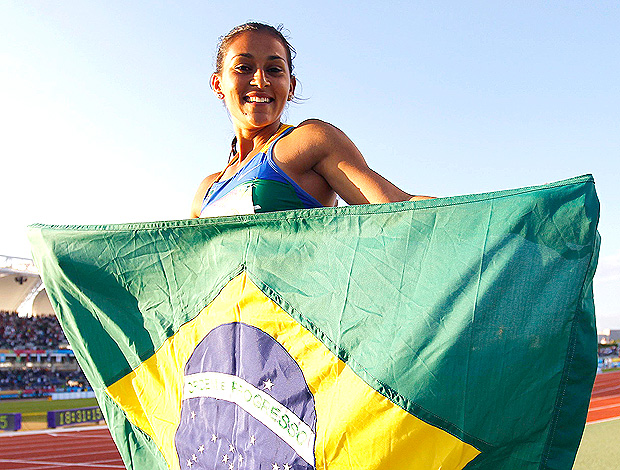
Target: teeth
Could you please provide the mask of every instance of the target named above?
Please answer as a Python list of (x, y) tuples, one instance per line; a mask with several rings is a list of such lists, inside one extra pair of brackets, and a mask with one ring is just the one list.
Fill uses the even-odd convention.
[(265, 103), (272, 101), (272, 99), (271, 98), (263, 97), (248, 97), (247, 96), (246, 101), (250, 102)]

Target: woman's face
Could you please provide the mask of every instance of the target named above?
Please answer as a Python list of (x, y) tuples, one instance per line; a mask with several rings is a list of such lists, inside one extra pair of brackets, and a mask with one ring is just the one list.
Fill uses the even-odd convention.
[(289, 70), (285, 46), (277, 39), (268, 33), (257, 31), (240, 33), (229, 46), (223, 61), (221, 73), (212, 75), (211, 84), (214, 92), (223, 98), (236, 128), (255, 130), (278, 123), (287, 101), (294, 95), (295, 81)]

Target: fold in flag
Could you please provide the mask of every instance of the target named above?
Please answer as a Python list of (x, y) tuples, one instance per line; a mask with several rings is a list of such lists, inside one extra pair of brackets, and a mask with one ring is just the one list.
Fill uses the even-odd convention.
[(34, 257), (59, 320), (100, 403), (113, 437), (128, 469), (392, 470), (397, 469), (571, 469), (583, 430), (596, 367), (596, 342), (592, 282), (598, 254), (598, 203), (591, 175), (537, 187), (413, 202), (290, 211), (244, 216), (120, 225), (82, 226), (32, 226), (29, 231)]

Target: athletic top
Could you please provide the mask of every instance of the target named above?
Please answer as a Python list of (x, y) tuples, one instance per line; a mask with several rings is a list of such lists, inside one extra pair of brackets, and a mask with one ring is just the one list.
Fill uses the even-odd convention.
[(232, 177), (223, 181), (215, 181), (205, 195), (199, 217), (208, 217), (258, 213), (297, 209), (323, 207), (321, 203), (311, 196), (287, 175), (283, 170), (279, 168), (273, 159), (273, 148), (277, 141), (292, 131), (295, 127), (288, 125), (284, 125), (269, 140), (257, 154), (253, 157)]

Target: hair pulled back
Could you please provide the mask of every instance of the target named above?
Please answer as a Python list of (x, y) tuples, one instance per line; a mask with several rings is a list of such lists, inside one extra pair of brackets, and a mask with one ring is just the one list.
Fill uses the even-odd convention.
[(248, 22), (235, 27), (225, 35), (220, 37), (218, 44), (215, 65), (215, 73), (220, 74), (222, 70), (224, 59), (230, 45), (237, 36), (246, 32), (264, 32), (271, 35), (282, 43), (286, 50), (286, 57), (291, 77), (293, 70), (293, 65), (292, 61), (296, 54), (294, 47), (288, 41), (282, 31), (284, 30), (283, 25), (279, 25), (276, 27), (263, 23), (257, 22)]

